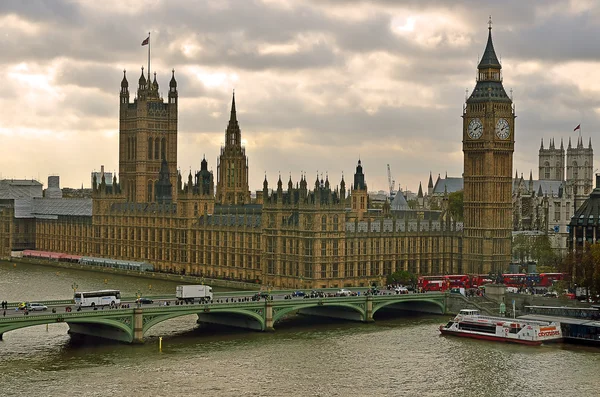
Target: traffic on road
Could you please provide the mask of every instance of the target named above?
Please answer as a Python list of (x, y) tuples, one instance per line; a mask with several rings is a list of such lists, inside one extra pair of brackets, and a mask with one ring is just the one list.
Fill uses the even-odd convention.
[(297, 290), (290, 293), (283, 293), (276, 291), (270, 292), (265, 290), (256, 292), (250, 291), (242, 295), (238, 293), (228, 292), (213, 294), (211, 286), (202, 285), (177, 286), (176, 294), (172, 297), (157, 299), (141, 296), (136, 299), (121, 300), (120, 290), (107, 290), (83, 292), (75, 292), (73, 303), (49, 305), (35, 302), (22, 302), (15, 306), (9, 308), (7, 301), (2, 301), (2, 318), (20, 316), (34, 316), (60, 313), (83, 312), (102, 310), (109, 310), (128, 309), (138, 307), (150, 307), (173, 306), (200, 304), (223, 304), (264, 301), (268, 300), (313, 299), (348, 297), (358, 297), (368, 295), (388, 295), (409, 293), (408, 288), (401, 286), (389, 286), (385, 289), (380, 290), (376, 287), (363, 287), (350, 289), (344, 288), (334, 291), (329, 290), (325, 291), (315, 289), (311, 290)]

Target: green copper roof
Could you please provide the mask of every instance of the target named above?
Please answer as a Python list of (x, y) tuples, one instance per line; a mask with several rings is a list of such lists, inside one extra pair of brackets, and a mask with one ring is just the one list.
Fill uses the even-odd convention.
[(493, 44), (492, 39), (491, 32), (491, 28), (489, 28), (489, 31), (487, 43), (484, 53), (478, 66), (478, 69), (493, 68), (501, 69), (501, 65), (496, 55)]
[(575, 213), (570, 222), (570, 227), (581, 226), (600, 226), (600, 175), (596, 175), (596, 188), (591, 193), (589, 197)]
[(486, 102), (490, 101), (493, 102), (501, 102), (512, 103), (511, 99), (508, 96), (505, 91), (501, 82), (497, 81), (478, 81), (470, 97), (468, 98), (467, 103)]

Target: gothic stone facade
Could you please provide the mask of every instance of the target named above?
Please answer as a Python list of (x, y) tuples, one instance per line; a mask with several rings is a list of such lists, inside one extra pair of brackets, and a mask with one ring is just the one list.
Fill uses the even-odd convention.
[[(159, 97), (157, 82), (140, 76), (137, 98), (130, 104), (127, 78), (122, 80), (120, 100), (119, 182), (114, 178), (111, 186), (103, 179), (94, 181), (90, 215), (86, 211), (33, 217), (35, 249), (152, 262), (158, 270), (227, 278), (259, 281), (276, 288), (339, 287), (383, 282), (385, 276), (401, 269), (420, 274), (480, 273), (506, 266), (510, 260), (510, 198), (514, 133), (514, 112), (501, 84), (499, 64), (493, 64), (491, 36), (480, 66), (480, 78), (464, 112), (465, 190), (465, 217), (468, 233), (444, 211), (392, 209), (388, 202), (380, 209), (370, 208), (362, 165), (359, 161), (349, 193), (342, 178), (338, 187), (331, 187), (328, 178), (318, 179), (310, 191), (304, 174), (296, 185), (290, 179), (285, 191), (280, 176), (276, 189), (270, 190), (266, 179), (255, 200), (251, 201), (248, 184), (248, 161), (243, 147), (234, 102), (219, 161), (216, 193), (212, 174), (203, 159), (199, 173), (189, 175), (186, 184), (177, 170), (176, 145), (177, 123), (177, 85), (174, 74), (170, 82), (168, 104)], [(8, 201), (0, 211), (0, 251), (5, 257), (14, 249), (14, 202)], [(470, 127), (472, 119), (479, 119), (483, 133), (480, 137), (471, 136)], [(493, 88), (493, 98), (489, 96), (487, 88)]]

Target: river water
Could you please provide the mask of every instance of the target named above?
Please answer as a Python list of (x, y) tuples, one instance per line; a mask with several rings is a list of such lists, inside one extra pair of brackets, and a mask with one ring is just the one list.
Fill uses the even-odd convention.
[[(144, 345), (127, 345), (108, 342), (71, 340), (65, 324), (31, 327), (6, 333), (0, 344), (0, 396), (302, 396), (598, 396), (600, 388), (600, 349), (562, 344), (535, 347), (517, 346), (440, 336), (436, 328), (450, 316), (412, 315), (385, 312), (371, 324), (337, 321), (306, 317), (294, 317), (277, 324), (275, 333), (264, 333), (220, 327), (198, 328), (192, 315), (165, 321), (150, 329)], [(0, 262), (0, 300), (16, 301), (21, 300), (64, 299), (72, 296), (71, 284), (77, 283), (80, 289), (119, 288), (125, 296), (133, 296), (137, 290), (156, 295), (174, 293), (175, 282), (112, 276), (107, 281), (104, 274), (81, 271)], [(163, 336), (163, 351), (158, 351), (158, 336)]]

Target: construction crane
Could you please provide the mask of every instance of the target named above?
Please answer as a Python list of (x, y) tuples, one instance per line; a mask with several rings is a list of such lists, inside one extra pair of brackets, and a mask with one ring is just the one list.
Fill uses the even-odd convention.
[(390, 166), (391, 165), (387, 164), (387, 169), (389, 188), (390, 195), (390, 199), (391, 201), (394, 197), (395, 193), (394, 189), (395, 187), (395, 180), (392, 180)]

